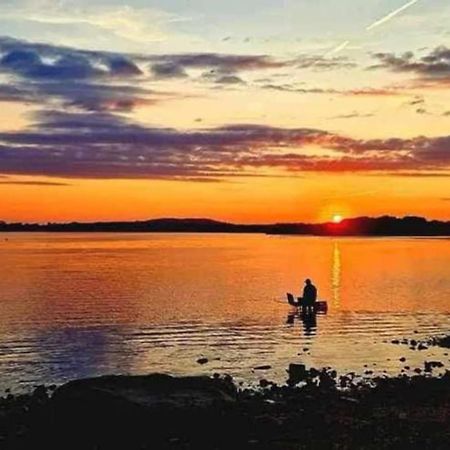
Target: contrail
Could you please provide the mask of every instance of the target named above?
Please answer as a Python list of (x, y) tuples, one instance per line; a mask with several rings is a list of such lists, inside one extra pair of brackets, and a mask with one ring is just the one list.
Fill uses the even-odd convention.
[[(420, 0), (412, 0), (407, 3), (399, 8), (395, 10), (368, 26), (365, 30), (369, 31), (378, 27), (386, 23), (396, 16), (412, 6)], [(327, 57), (340, 52), (351, 44), (351, 40), (346, 40), (335, 47), (322, 56)]]
[(339, 52), (345, 49), (351, 42), (348, 40), (345, 41), (341, 43), (336, 47), (327, 52), (324, 56), (327, 57)]
[(366, 31), (369, 31), (380, 26), (381, 25), (389, 21), (393, 18), (399, 14), (412, 6), (418, 2), (420, 0), (412, 0), (407, 3), (399, 8), (393, 11), (387, 15), (373, 23), (366, 28)]

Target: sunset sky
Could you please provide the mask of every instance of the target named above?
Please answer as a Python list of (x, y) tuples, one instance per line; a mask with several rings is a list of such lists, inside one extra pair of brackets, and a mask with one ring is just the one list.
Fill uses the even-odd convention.
[(110, 0), (0, 0), (0, 221), (122, 220), (161, 217), (207, 217), (238, 222), (315, 221), (331, 220), (333, 216), (419, 215), (450, 220), (450, 1), (446, 0), (130, 0), (125, 2)]

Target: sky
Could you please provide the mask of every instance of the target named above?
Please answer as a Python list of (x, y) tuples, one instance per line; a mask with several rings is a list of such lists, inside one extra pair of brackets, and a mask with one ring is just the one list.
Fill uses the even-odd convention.
[(60, 221), (133, 220), (160, 217), (205, 217), (244, 223), (324, 221), (340, 216), (420, 215), (435, 219), (450, 220), (450, 5), (448, 0), (216, 0), (13, 0), (0, 1), (0, 220), (36, 222)]

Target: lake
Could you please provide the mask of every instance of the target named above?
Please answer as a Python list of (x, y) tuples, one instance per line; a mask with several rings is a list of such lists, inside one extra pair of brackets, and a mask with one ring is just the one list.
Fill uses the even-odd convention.
[[(419, 352), (391, 343), (391, 339), (406, 338), (422, 339), (448, 332), (450, 328), (450, 239), (285, 237), (259, 235), (141, 234), (12, 233), (0, 235), (0, 387), (21, 390), (37, 384), (60, 383), (70, 379), (111, 373), (143, 374), (151, 372), (178, 374), (198, 374), (229, 373), (244, 383), (253, 383), (263, 377), (277, 381), (285, 380), (288, 363), (295, 362), (318, 368), (330, 365), (341, 373), (370, 371), (396, 375), (407, 365), (412, 370), (423, 365), (424, 360), (439, 360), (448, 365), (449, 359), (443, 348), (433, 347)], [(329, 302), (329, 314), (317, 316), (317, 321), (288, 320), (290, 309), (285, 300), (285, 292), (299, 293), (306, 277), (312, 278), (319, 290), (319, 297)], [(202, 356), (210, 361), (203, 366), (196, 362)], [(271, 365), (267, 371), (253, 370), (261, 365)]]

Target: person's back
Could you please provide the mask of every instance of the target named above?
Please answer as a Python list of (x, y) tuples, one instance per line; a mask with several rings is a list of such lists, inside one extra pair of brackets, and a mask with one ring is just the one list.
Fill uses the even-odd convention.
[(305, 282), (306, 284), (303, 291), (303, 302), (305, 306), (313, 306), (317, 299), (317, 291), (316, 287), (312, 284), (311, 280), (307, 279)]

